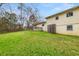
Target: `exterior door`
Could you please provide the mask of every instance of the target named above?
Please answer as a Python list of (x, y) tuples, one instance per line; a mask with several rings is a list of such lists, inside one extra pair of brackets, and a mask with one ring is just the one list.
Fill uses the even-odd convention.
[(56, 33), (56, 24), (50, 24), (52, 25), (48, 25), (47, 28), (49, 33)]

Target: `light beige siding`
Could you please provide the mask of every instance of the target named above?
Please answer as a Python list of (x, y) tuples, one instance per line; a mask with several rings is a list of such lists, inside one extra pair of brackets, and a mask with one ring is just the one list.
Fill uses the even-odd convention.
[(67, 31), (67, 25), (61, 26), (56, 26), (56, 32), (62, 34), (75, 35), (79, 35), (79, 24), (75, 24), (74, 26), (73, 24), (73, 30), (71, 31)]
[(47, 25), (49, 24), (45, 23), (43, 27), (43, 31), (47, 31)]
[(38, 24), (38, 25), (35, 26), (37, 27), (42, 27), (42, 24)]
[(37, 24), (34, 28), (34, 30), (43, 30), (43, 28), (42, 24)]
[[(66, 17), (66, 13), (70, 12), (68, 11), (63, 13), (50, 18), (47, 19), (47, 22), (44, 27), (44, 31), (47, 31), (47, 25), (52, 24), (56, 24), (56, 32), (62, 34), (66, 34), (75, 35), (79, 35), (79, 8), (73, 10), (69, 10), (73, 12), (73, 16), (69, 17)], [(73, 31), (67, 31), (67, 25), (73, 25)], [(55, 18), (57, 16), (60, 18), (57, 20)]]

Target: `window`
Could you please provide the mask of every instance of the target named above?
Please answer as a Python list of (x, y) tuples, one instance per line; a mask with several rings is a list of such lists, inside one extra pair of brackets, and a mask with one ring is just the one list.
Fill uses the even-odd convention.
[(57, 16), (56, 19), (57, 20), (60, 18)]
[(67, 17), (73, 16), (73, 12), (70, 12), (66, 14), (66, 18)]
[(71, 25), (67, 25), (67, 30), (71, 31), (72, 29), (73, 31), (73, 26)]

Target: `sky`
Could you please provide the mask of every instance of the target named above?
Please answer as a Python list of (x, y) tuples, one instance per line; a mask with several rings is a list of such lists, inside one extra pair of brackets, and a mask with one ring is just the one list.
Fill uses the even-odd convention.
[(40, 11), (41, 15), (44, 17), (46, 17), (57, 13), (67, 9), (71, 8), (75, 6), (78, 6), (79, 4), (75, 3), (77, 4), (74, 4), (70, 3), (72, 4), (66, 3), (49, 3), (45, 4), (38, 4), (38, 6), (37, 6)]
[[(41, 16), (44, 18), (51, 15), (55, 14), (64, 10), (71, 8), (75, 6), (78, 6), (79, 4), (79, 3), (31, 3), (31, 5), (39, 10), (40, 17)], [(11, 6), (12, 11), (16, 13), (17, 14), (19, 14), (19, 12), (17, 8), (18, 4), (10, 3), (10, 4), (4, 5), (3, 4), (4, 8), (4, 9), (9, 10), (9, 8)], [(24, 4), (27, 6), (30, 6), (30, 4), (28, 3)], [(8, 7), (7, 5), (8, 5), (10, 6)]]

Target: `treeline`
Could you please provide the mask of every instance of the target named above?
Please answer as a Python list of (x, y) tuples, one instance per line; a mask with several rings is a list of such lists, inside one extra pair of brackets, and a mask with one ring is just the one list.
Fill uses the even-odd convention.
[[(14, 8), (9, 5), (11, 4), (5, 4), (7, 3), (3, 4), (5, 3), (0, 3), (0, 33), (7, 32), (11, 32), (25, 30), (33, 30), (33, 26), (35, 26), (33, 24), (37, 22), (39, 22), (39, 21), (41, 17), (40, 17), (38, 9), (35, 7), (34, 8), (32, 3), (32, 5), (30, 4), (32, 6), (26, 6), (26, 4), (20, 3), (18, 4), (17, 9), (19, 11), (18, 15), (17, 12), (13, 13), (14, 10), (11, 9)], [(10, 11), (7, 11), (7, 9), (5, 9), (5, 6), (7, 6)]]
[(0, 30), (1, 34), (3, 32), (11, 32), (16, 31), (23, 30), (23, 26), (21, 24), (17, 23), (18, 19), (17, 21), (17, 15), (14, 13), (5, 12), (3, 16), (0, 16)]

